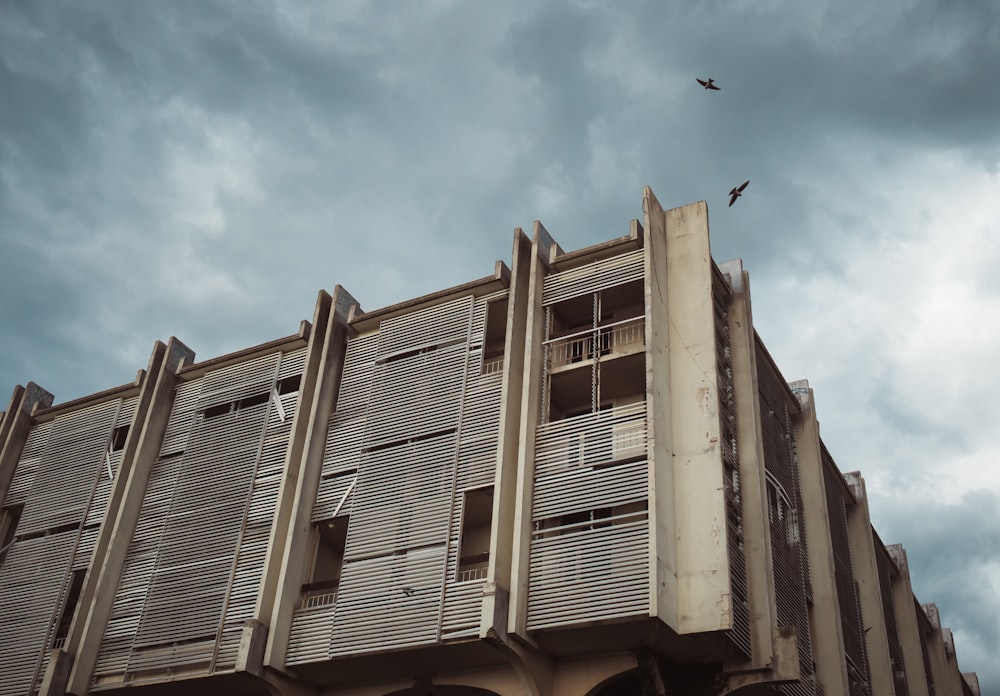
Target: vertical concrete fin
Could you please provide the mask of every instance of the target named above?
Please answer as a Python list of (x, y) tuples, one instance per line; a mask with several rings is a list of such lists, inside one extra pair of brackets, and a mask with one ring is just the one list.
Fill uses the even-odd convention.
[(883, 605), (883, 596), (889, 596), (888, 592), (883, 593), (876, 550), (864, 480), (858, 471), (841, 474), (854, 500), (854, 505), (848, 508), (848, 525), (851, 557), (866, 635), (865, 639), (868, 655), (870, 685), (874, 693), (893, 693), (894, 683), (889, 643), (889, 631), (885, 620), (886, 612), (894, 609)]
[(341, 286), (336, 285), (332, 296), (321, 290), (314, 313), (314, 329), (309, 341), (296, 414), (302, 414), (294, 421), (285, 461), (285, 474), (280, 485), (275, 519), (272, 525), (263, 579), (258, 595), (256, 618), (269, 626), (263, 664), (283, 671), (294, 611), (300, 595), (305, 569), (302, 562), (310, 541), (311, 517), (317, 494), (330, 415), (334, 409), (343, 368), (349, 320), (361, 311), (357, 300)]
[(112, 608), (129, 546), (120, 540), (131, 539), (136, 527), (151, 469), (157, 458), (172, 407), (178, 370), (183, 365), (194, 361), (195, 353), (175, 337), (171, 337), (165, 346), (160, 340), (154, 343), (145, 376), (141, 383), (135, 414), (125, 442), (119, 473), (114, 482), (107, 506), (108, 514), (102, 523), (95, 547), (92, 565), (81, 591), (78, 611), (67, 636), (66, 649), (75, 659), (64, 683), (53, 681), (47, 694), (55, 696), (66, 691), (77, 694), (87, 693)]
[(26, 388), (18, 385), (13, 391), (8, 410), (0, 425), (0, 507), (3, 506), (25, 443), (34, 421), (32, 415), (35, 411), (52, 405), (53, 395), (32, 382), (28, 382)]
[[(677, 630), (681, 633), (727, 630), (733, 627), (724, 467), (722, 449), (713, 281), (714, 271), (710, 248), (707, 204), (703, 201), (670, 210), (664, 213), (667, 259), (667, 313), (669, 336), (670, 394), (672, 445), (674, 528), (677, 558), (677, 599), (684, 612), (679, 612)], [(655, 202), (650, 191), (644, 207)]]
[(812, 649), (817, 679), (826, 693), (847, 695), (850, 691), (849, 678), (845, 656), (845, 640), (841, 616), (841, 604), (852, 600), (848, 597), (840, 597), (838, 592), (835, 555), (830, 527), (830, 508), (827, 496), (822, 444), (820, 440), (813, 393), (805, 380), (788, 383), (800, 407), (800, 412), (793, 417), (800, 478), (801, 509), (799, 513), (802, 517), (808, 538), (807, 553), (812, 586), (813, 605), (810, 614), (811, 622), (817, 634), (827, 637), (813, 644)]
[(518, 469), (518, 438), (525, 360), (525, 337), (528, 310), (532, 244), (521, 229), (517, 228), (514, 232), (508, 303), (500, 409), (499, 433), (495, 476), (489, 564), (480, 621), (480, 636), (485, 637), (492, 631), (506, 635), (515, 536), (525, 523), (530, 528), (530, 518), (525, 522), (516, 516)]
[[(545, 330), (542, 291), (549, 260), (558, 248), (540, 223), (536, 220), (529, 258), (522, 250), (521, 257), (528, 258), (528, 269), (517, 273), (528, 275), (523, 344), (523, 374), (520, 396), (512, 394), (510, 398), (520, 398), (519, 414), (517, 479), (515, 496), (508, 629), (526, 641), (530, 641), (527, 631), (527, 605), (529, 550), (532, 527), (531, 522), (533, 494), (534, 459), (536, 429), (540, 419), (543, 384), (543, 345)], [(523, 249), (522, 242), (516, 243)]]
[(676, 531), (673, 516), (674, 485), (672, 460), (671, 373), (669, 357), (670, 341), (668, 298), (668, 248), (664, 212), (649, 187), (644, 187), (643, 198), (643, 223), (645, 230), (644, 265), (645, 361), (647, 440), (647, 475), (649, 483), (649, 550), (650, 614), (676, 630), (678, 625), (677, 566)]
[(538, 257), (547, 267), (563, 252), (560, 246), (555, 242), (541, 222), (536, 220), (533, 224), (533, 242), (538, 251)]
[[(776, 601), (767, 494), (759, 394), (760, 389), (757, 374), (756, 342), (754, 335), (749, 277), (740, 259), (723, 263), (720, 270), (727, 279), (732, 293), (728, 314), (735, 409), (737, 417), (737, 451), (739, 455), (744, 544), (746, 552), (748, 609), (752, 647), (750, 667), (762, 670), (772, 664), (777, 652), (781, 648), (776, 617)], [(794, 670), (798, 673), (797, 658)]]

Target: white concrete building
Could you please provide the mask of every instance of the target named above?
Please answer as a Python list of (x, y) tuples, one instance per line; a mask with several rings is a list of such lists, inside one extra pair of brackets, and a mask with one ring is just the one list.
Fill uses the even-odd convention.
[(515, 230), (512, 262), (487, 277), (369, 313), (342, 288), (320, 293), (312, 318), (289, 337), (202, 362), (176, 338), (157, 346), (135, 382), (62, 405), (34, 384), (16, 388), (0, 428), (0, 694), (254, 694), (614, 696), (618, 694), (759, 693), (916, 696), (979, 695), (975, 675), (959, 673), (953, 643), (934, 606), (915, 601), (902, 548), (884, 545), (870, 525), (863, 478), (841, 473), (821, 439), (808, 383), (787, 383), (753, 330), (748, 276), (738, 261), (717, 265), (710, 255), (706, 204), (664, 211), (647, 188), (642, 213), (624, 237), (566, 253), (537, 222), (531, 238)]

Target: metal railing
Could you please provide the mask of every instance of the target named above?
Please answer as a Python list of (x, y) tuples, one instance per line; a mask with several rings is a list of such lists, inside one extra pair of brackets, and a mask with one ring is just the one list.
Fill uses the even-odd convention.
[(465, 582), (485, 579), (487, 575), (488, 566), (483, 566), (481, 567), (471, 568), (458, 571), (456, 579), (457, 582)]
[(483, 361), (481, 375), (490, 375), (499, 373), (503, 371), (504, 360), (503, 355), (499, 357), (491, 358), (485, 358)]
[(546, 341), (545, 345), (548, 358), (548, 367), (552, 369), (575, 363), (591, 360), (598, 354), (602, 356), (624, 353), (644, 346), (644, 317), (637, 317), (562, 337)]
[(308, 591), (304, 593), (300, 601), (299, 608), (303, 610), (327, 606), (335, 604), (337, 595), (337, 589), (332, 590), (314, 591)]

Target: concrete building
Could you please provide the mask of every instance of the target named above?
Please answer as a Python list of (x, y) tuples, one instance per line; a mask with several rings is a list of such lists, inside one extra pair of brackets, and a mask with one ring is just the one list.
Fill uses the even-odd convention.
[(810, 385), (786, 381), (753, 330), (748, 276), (738, 261), (718, 265), (711, 259), (705, 203), (664, 211), (647, 188), (642, 215), (623, 237), (577, 251), (563, 251), (538, 222), (531, 238), (515, 230), (511, 266), (498, 262), (491, 276), (368, 313), (342, 288), (320, 293), (312, 317), (286, 338), (201, 362), (176, 338), (155, 345), (147, 367), (131, 383), (61, 405), (35, 384), (15, 389), (0, 428), (0, 694), (256, 694), (613, 696), (623, 694), (786, 694), (790, 696), (979, 696), (976, 676), (959, 672), (950, 631), (942, 627), (936, 607), (914, 599), (903, 548), (884, 545), (870, 525), (864, 481), (858, 473), (842, 474), (821, 440)]

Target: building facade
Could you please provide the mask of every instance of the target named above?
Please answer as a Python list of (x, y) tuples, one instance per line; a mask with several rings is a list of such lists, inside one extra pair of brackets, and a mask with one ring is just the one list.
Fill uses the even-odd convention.
[(511, 266), (497, 262), (493, 275), (369, 313), (342, 288), (320, 293), (312, 317), (290, 336), (203, 362), (177, 338), (158, 344), (134, 382), (59, 406), (36, 384), (16, 388), (0, 427), (0, 693), (7, 694), (254, 694), (615, 696), (620, 694), (979, 695), (976, 675), (959, 673), (952, 638), (933, 605), (920, 605), (912, 594), (904, 549), (884, 545), (870, 524), (864, 481), (858, 473), (842, 474), (821, 440), (809, 383), (786, 381), (753, 330), (748, 277), (739, 261), (716, 265), (710, 254), (705, 203), (664, 211), (647, 188), (642, 221), (632, 220), (627, 236), (566, 253), (537, 222), (531, 238), (516, 229)]

